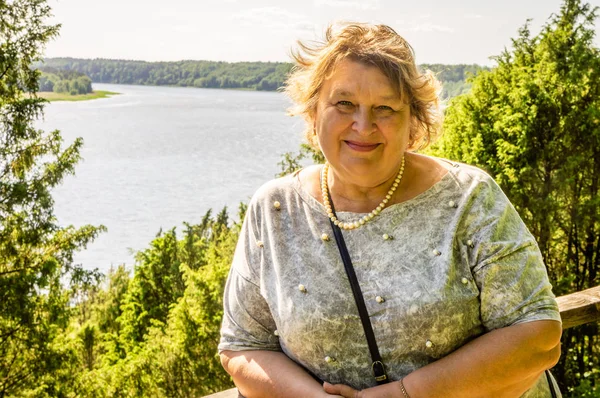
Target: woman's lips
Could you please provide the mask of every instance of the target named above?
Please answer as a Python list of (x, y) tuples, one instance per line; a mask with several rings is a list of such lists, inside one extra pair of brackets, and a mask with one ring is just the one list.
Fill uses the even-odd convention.
[(373, 150), (378, 147), (378, 143), (374, 144), (364, 143), (353, 141), (345, 141), (346, 144), (352, 149), (356, 151), (363, 152), (368, 152)]

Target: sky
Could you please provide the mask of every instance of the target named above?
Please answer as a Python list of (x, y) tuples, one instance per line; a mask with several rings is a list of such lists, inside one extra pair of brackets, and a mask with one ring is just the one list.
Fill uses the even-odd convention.
[[(54, 15), (52, 22), (61, 24), (60, 37), (48, 44), (45, 55), (51, 57), (104, 58), (155, 61), (204, 60), (236, 62), (241, 61), (290, 61), (289, 55), (298, 40), (320, 40), (329, 23), (338, 20), (379, 23), (390, 25), (411, 44), (415, 51), (417, 63), (471, 64), (494, 65), (490, 58), (511, 45), (511, 39), (516, 37), (519, 29), (528, 19), (532, 19), (530, 30), (536, 35), (552, 13), (559, 13), (562, 0), (420, 0), (294, 0), (102, 0), (48, 0)], [(600, 47), (600, 18), (596, 23), (596, 46)], [(600, 0), (587, 1), (594, 6), (600, 6)]]

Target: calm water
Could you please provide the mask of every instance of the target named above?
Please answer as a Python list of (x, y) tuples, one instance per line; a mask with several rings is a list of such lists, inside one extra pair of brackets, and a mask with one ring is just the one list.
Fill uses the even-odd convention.
[(133, 264), (133, 253), (146, 247), (160, 229), (180, 228), (183, 222), (197, 223), (209, 208), (217, 211), (227, 204), (232, 216), (236, 215), (239, 202), (246, 201), (259, 186), (277, 173), (282, 152), (298, 150), (303, 128), (302, 120), (284, 115), (289, 101), (280, 93), (95, 84), (94, 89), (114, 91), (122, 94), (111, 98), (80, 102), (57, 102), (46, 106), (45, 119), (39, 126), (45, 130), (60, 129), (66, 144), (78, 137), (84, 138), (83, 159), (76, 168), (76, 176), (68, 176), (61, 187), (54, 190), (55, 212), (61, 225), (103, 224), (109, 229), (74, 259), (88, 268), (97, 267), (105, 271), (112, 265)]

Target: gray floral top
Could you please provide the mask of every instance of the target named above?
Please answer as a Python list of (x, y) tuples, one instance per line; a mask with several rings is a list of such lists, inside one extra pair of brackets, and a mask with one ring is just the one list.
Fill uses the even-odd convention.
[[(558, 309), (537, 244), (504, 194), (491, 177), (480, 170), (466, 165), (454, 164), (450, 171), (430, 189), (412, 199), (386, 208), (374, 219), (358, 229), (343, 233), (364, 297), (380, 352), (391, 380), (396, 380), (448, 354), (487, 331), (519, 323), (547, 319), (561, 321)], [(225, 290), (224, 313), (219, 350), (279, 350), (321, 379), (333, 383), (344, 383), (360, 389), (374, 386), (369, 350), (340, 255), (324, 207), (303, 188), (296, 174), (268, 182), (257, 191), (249, 205)], [(550, 397), (547, 380), (543, 376), (523, 397)], [(337, 218), (346, 221), (358, 219), (362, 214), (339, 212)]]

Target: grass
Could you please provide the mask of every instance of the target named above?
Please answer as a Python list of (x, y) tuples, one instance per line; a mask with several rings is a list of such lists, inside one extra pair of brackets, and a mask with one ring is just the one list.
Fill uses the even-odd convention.
[(36, 96), (46, 99), (51, 102), (58, 101), (80, 101), (111, 97), (109, 96), (116, 95), (121, 94), (119, 93), (107, 91), (102, 91), (98, 90), (91, 93), (85, 94), (71, 95), (68, 93), (42, 92), (38, 92)]

